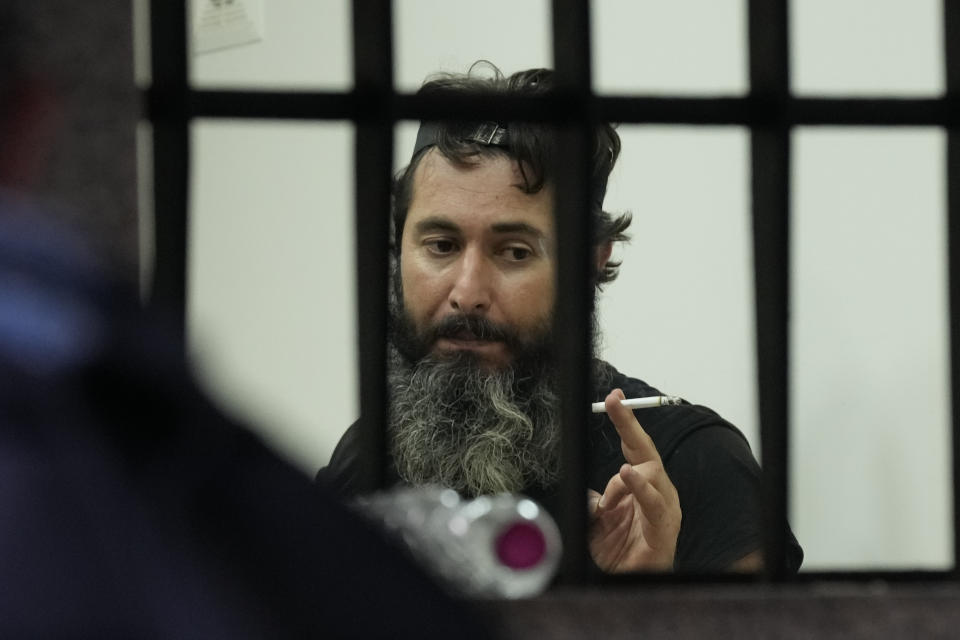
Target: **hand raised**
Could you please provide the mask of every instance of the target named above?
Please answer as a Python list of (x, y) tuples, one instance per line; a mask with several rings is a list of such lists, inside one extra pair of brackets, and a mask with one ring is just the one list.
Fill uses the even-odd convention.
[(632, 411), (619, 403), (625, 397), (621, 390), (615, 389), (605, 398), (605, 408), (620, 437), (623, 454), (627, 462), (609, 481), (602, 496), (588, 489), (588, 506), (591, 518), (589, 541), (591, 553), (598, 566), (605, 571), (620, 572), (644, 570), (667, 571), (672, 569), (682, 515), (677, 491), (667, 475), (659, 454), (652, 440), (639, 424)]

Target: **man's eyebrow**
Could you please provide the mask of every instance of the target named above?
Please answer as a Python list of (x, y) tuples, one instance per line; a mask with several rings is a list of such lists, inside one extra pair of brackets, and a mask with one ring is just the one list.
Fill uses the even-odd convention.
[[(456, 233), (462, 232), (460, 226), (446, 218), (438, 216), (431, 216), (418, 221), (414, 226), (416, 232), (421, 234), (438, 231), (444, 231)], [(516, 233), (532, 235), (539, 237), (545, 237), (546, 234), (540, 229), (534, 226), (524, 222), (499, 222), (491, 225), (490, 228), (494, 233), (503, 234)]]
[(419, 221), (415, 225), (415, 230), (421, 234), (437, 231), (445, 231), (459, 233), (461, 230), (459, 226), (447, 219), (436, 216), (431, 216)]
[(521, 222), (503, 222), (491, 224), (491, 230), (497, 233), (516, 233), (532, 235), (539, 237), (545, 237), (545, 233), (538, 228), (529, 224)]

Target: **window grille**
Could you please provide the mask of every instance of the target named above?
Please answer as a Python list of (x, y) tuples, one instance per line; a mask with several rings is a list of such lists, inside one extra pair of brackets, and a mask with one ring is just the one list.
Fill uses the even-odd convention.
[[(548, 121), (558, 126), (564, 147), (583, 162), (563, 164), (557, 182), (560, 289), (558, 295), (560, 357), (565, 466), (562, 489), (571, 505), (583, 505), (582, 428), (590, 398), (580, 372), (588, 370), (589, 249), (568, 238), (590, 237), (590, 220), (577, 214), (588, 201), (586, 147), (591, 124), (600, 121), (634, 124), (739, 125), (750, 129), (759, 411), (762, 446), (766, 557), (770, 559), (762, 576), (608, 576), (605, 581), (686, 582), (718, 581), (807, 582), (827, 579), (912, 581), (955, 579), (957, 571), (827, 572), (788, 575), (783, 564), (788, 481), (788, 346), (791, 129), (803, 125), (889, 126), (932, 126), (947, 129), (947, 192), (954, 533), (954, 558), (960, 558), (960, 491), (960, 241), (960, 2), (943, 1), (946, 91), (940, 98), (798, 98), (789, 91), (788, 0), (748, 0), (749, 93), (742, 97), (597, 96), (592, 93), (589, 0), (552, 0), (552, 22), (557, 91), (550, 96), (498, 98), (429, 97), (397, 93), (393, 87), (392, 6), (387, 0), (353, 0), (354, 88), (344, 92), (191, 90), (187, 77), (187, 2), (150, 1), (152, 85), (144, 91), (144, 109), (153, 129), (154, 205), (156, 250), (150, 301), (185, 312), (187, 273), (187, 221), (190, 156), (188, 125), (193, 118), (348, 120), (356, 124), (355, 147), (359, 363), (362, 406), (374, 416), (386, 414), (385, 361), (389, 196), (394, 124), (402, 119), (490, 119)], [(568, 585), (586, 581), (586, 510), (572, 507), (559, 523), (566, 547), (561, 576)], [(381, 432), (367, 433), (365, 445), (373, 459), (383, 460), (384, 438)], [(378, 465), (371, 465), (370, 487), (379, 486)]]

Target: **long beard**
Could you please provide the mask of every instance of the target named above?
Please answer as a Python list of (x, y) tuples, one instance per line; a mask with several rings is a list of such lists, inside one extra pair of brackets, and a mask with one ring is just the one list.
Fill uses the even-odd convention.
[(394, 324), (388, 381), (390, 389), (389, 431), (392, 457), (401, 478), (412, 485), (439, 484), (471, 496), (504, 492), (519, 492), (534, 486), (548, 488), (558, 480), (560, 451), (559, 415), (555, 372), (549, 356), (549, 334), (535, 345), (511, 344), (513, 360), (510, 366), (499, 369), (487, 367), (468, 351), (448, 356), (422, 355), (425, 345), (419, 343), (408, 322), (401, 320), (401, 325)]

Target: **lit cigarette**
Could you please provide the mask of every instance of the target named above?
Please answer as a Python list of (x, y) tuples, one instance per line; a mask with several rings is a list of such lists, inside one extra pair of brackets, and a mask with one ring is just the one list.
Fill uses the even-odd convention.
[[(649, 408), (672, 405), (679, 405), (683, 402), (681, 398), (673, 396), (651, 396), (653, 397), (634, 398), (622, 400), (621, 405), (632, 409)], [(592, 404), (592, 413), (605, 413), (606, 411), (604, 402), (597, 402)]]

